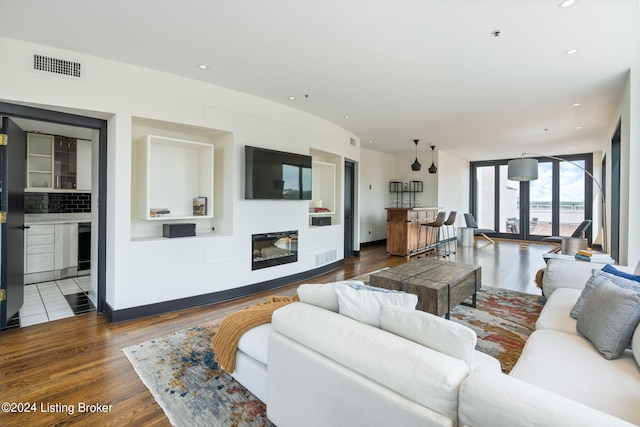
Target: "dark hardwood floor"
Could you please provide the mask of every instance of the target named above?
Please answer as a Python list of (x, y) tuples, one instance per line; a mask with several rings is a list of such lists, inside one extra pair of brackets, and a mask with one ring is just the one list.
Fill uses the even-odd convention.
[[(125, 347), (211, 320), (222, 318), (228, 313), (250, 304), (269, 295), (291, 293), (298, 285), (294, 284), (277, 290), (232, 301), (110, 325), (102, 315), (92, 312), (52, 322), (0, 332), (0, 401), (13, 403), (20, 407), (24, 404), (36, 405), (36, 412), (9, 413), (0, 410), (0, 426), (107, 425), (170, 425), (162, 410), (138, 377), (122, 351)], [(479, 239), (474, 248), (459, 248), (450, 260), (481, 265), (483, 286), (493, 286), (540, 294), (533, 281), (534, 273), (545, 265), (541, 255), (551, 249), (550, 245), (497, 240), (495, 244)], [(360, 258), (348, 258), (344, 267), (305, 282), (322, 283), (345, 279), (386, 267), (392, 267), (407, 262), (403, 257), (386, 257), (384, 245), (363, 248)], [(77, 408), (79, 403), (111, 405), (111, 411), (106, 413), (78, 413)], [(55, 411), (55, 404), (75, 406), (76, 410), (73, 414)]]

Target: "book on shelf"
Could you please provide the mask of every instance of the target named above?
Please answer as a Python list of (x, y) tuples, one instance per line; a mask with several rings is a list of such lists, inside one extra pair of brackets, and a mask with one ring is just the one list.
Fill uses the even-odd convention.
[(151, 208), (150, 211), (150, 217), (154, 218), (157, 217), (161, 217), (164, 215), (169, 215), (170, 213), (170, 209), (166, 208)]

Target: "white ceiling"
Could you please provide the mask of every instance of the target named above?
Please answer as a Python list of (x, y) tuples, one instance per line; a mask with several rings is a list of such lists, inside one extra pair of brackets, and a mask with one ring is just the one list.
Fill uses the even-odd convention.
[[(126, 62), (193, 78), (286, 104), (334, 122), (360, 137), (363, 147), (390, 153), (414, 152), (414, 139), (420, 139), (419, 151), (430, 152), (428, 144), (470, 160), (516, 157), (523, 151), (562, 154), (599, 150), (610, 137), (628, 68), (640, 65), (640, 8), (638, 0), (578, 0), (572, 7), (560, 8), (560, 0), (169, 0), (0, 0), (0, 35)], [(575, 55), (563, 54), (574, 47), (581, 50)], [(198, 64), (207, 64), (210, 69), (200, 70)]]

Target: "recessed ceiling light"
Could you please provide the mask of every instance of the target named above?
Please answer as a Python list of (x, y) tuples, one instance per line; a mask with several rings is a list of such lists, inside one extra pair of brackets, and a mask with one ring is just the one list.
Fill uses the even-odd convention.
[(576, 3), (576, 0), (563, 0), (565, 1), (561, 1), (558, 6), (561, 8), (566, 8), (572, 6)]
[(295, 96), (291, 96), (287, 99), (291, 100), (295, 100), (297, 98)]
[(582, 129), (582, 126), (576, 126), (575, 130), (576, 129), (577, 130)]
[(375, 141), (372, 140), (369, 140), (368, 143), (371, 144)]
[(571, 49), (570, 49), (564, 52), (567, 55), (571, 55), (575, 54), (579, 52), (579, 49), (575, 48)]
[(582, 105), (581, 103), (575, 103), (571, 105), (574, 107), (578, 107)]
[(200, 64), (198, 67), (201, 69), (205, 70), (209, 68), (208, 66), (204, 64)]
[(352, 118), (348, 115), (345, 115), (344, 117), (345, 119), (349, 119)]

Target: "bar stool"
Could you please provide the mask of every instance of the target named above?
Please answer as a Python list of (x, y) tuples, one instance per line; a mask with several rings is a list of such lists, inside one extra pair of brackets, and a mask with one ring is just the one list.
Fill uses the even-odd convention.
[[(435, 244), (427, 246), (426, 242), (429, 234), (425, 234), (425, 245), (422, 249), (425, 251), (428, 249), (435, 248), (437, 249), (440, 244), (440, 230), (445, 222), (446, 212), (442, 211), (443, 212), (439, 212), (435, 220), (431, 222), (422, 223), (419, 227), (418, 238), (417, 244), (420, 244), (421, 235), (423, 227), (431, 227), (436, 229), (436, 240)], [(445, 253), (444, 257), (449, 256), (445, 248)], [(427, 230), (424, 231), (427, 233)]]
[[(451, 237), (449, 233), (449, 228), (450, 226), (453, 233), (454, 238), (454, 240), (456, 235), (455, 232), (454, 226), (457, 214), (457, 212), (452, 210), (449, 214), (448, 218), (446, 220), (443, 225), (444, 225), (446, 233), (446, 247), (449, 248), (449, 242)], [(453, 253), (454, 254), (456, 253), (455, 249), (453, 252), (449, 251), (449, 253)], [(454, 243), (454, 245), (454, 250), (456, 247)]]

